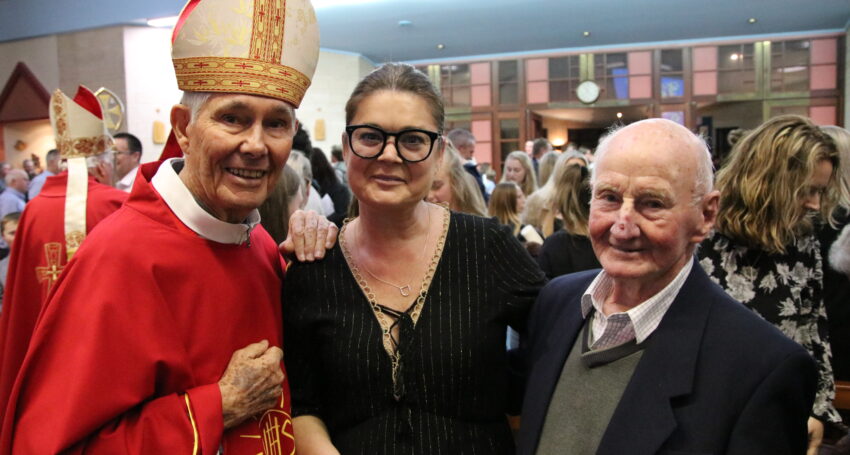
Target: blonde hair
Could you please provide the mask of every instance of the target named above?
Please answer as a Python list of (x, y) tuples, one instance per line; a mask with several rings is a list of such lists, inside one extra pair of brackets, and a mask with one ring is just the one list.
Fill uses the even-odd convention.
[(489, 206), (490, 215), (496, 217), (501, 224), (511, 226), (515, 236), (519, 233), (521, 225), (517, 204), (517, 190), (520, 187), (514, 182), (507, 181), (497, 184), (494, 189), (490, 197)]
[(823, 126), (819, 128), (832, 139), (835, 145), (838, 155), (838, 159), (840, 164), (839, 181), (840, 196), (841, 196), (840, 204), (846, 208), (850, 208), (850, 133), (847, 129), (836, 126)]
[(449, 178), (449, 183), (452, 194), (452, 204), (451, 209), (458, 212), (487, 217), (487, 209), (482, 195), (475, 178), (464, 169), (459, 154), (450, 141), (447, 141), (443, 158), (442, 165), (447, 167)]
[(539, 162), (539, 186), (541, 187), (545, 186), (553, 171), (560, 155), (558, 152), (550, 151), (543, 155)]
[(526, 196), (528, 196), (538, 189), (536, 174), (535, 174), (531, 160), (527, 154), (523, 151), (514, 151), (507, 155), (504, 161), (501, 183), (507, 182), (505, 169), (507, 162), (511, 159), (516, 159), (521, 165), (525, 171), (525, 176), (523, 182), (518, 183), (520, 188)]
[(726, 163), (717, 174), (717, 187), (720, 192), (720, 206), (716, 226), (718, 231), (731, 238), (772, 253), (785, 253), (785, 247), (799, 235), (812, 229), (812, 224), (801, 202), (807, 190), (807, 184), (820, 160), (830, 160), (834, 167), (826, 193), (821, 197), (820, 210), (825, 219), (832, 221), (831, 214), (839, 196), (835, 180), (838, 157), (833, 141), (807, 118), (794, 115), (782, 115), (769, 120), (745, 136), (735, 145)]
[(572, 234), (585, 236), (589, 234), (588, 228), (590, 193), (589, 172), (586, 167), (576, 164), (571, 164), (564, 169), (556, 183), (554, 199), (555, 204), (562, 216), (564, 224), (564, 230)]

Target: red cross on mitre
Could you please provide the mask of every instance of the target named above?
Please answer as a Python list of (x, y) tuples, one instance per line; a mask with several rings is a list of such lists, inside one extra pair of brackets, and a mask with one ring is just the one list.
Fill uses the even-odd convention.
[(244, 82), (241, 80), (238, 81), (233, 84), (235, 85), (239, 85), (237, 86), (242, 87), (249, 84)]
[(200, 62), (195, 64), (195, 67), (200, 68), (206, 67), (210, 65), (202, 62)]
[(253, 68), (253, 65), (249, 65), (243, 62), (244, 63), (237, 64), (236, 66), (241, 68), (244, 69), (249, 68), (249, 67)]
[(283, 93), (289, 93), (289, 90), (286, 89), (282, 87), (277, 87), (276, 90)]
[(201, 80), (200, 80), (193, 81), (193, 84), (196, 85), (203, 85), (207, 84), (207, 81)]
[(46, 266), (42, 266), (36, 267), (37, 278), (39, 283), (46, 282), (47, 284), (47, 290), (48, 294), (52, 286), (57, 280), (64, 268), (61, 262), (61, 256), (62, 244), (57, 242), (51, 242), (44, 245), (46, 264)]

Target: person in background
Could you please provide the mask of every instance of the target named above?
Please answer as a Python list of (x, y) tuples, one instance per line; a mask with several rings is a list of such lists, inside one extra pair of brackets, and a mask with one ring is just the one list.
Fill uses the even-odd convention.
[(478, 166), (479, 173), (481, 174), (483, 183), (485, 188), (485, 191), (489, 197), (495, 187), (495, 172), (492, 168), (491, 163), (480, 163)]
[(339, 180), (343, 185), (348, 186), (347, 171), (347, 166), (343, 159), (342, 153), (342, 149), (339, 145), (335, 145), (331, 147), (331, 161), (336, 172)]
[[(10, 248), (13, 246), (15, 236), (21, 214), (20, 212), (15, 212), (5, 215), (0, 222), (0, 235)], [(2, 308), (4, 293), (5, 295), (6, 282), (10, 257), (7, 256), (0, 260), (0, 314), (2, 314)]]
[(339, 233), (339, 243), (324, 260), (311, 264), (293, 263), (288, 269), (283, 304), (286, 362), (293, 390), (293, 420), (298, 455), (329, 454), (465, 454), (512, 455), (515, 447), (506, 417), (509, 399), (505, 335), (508, 324), (520, 328), (544, 276), (512, 235), (491, 219), (458, 213), (425, 201), (443, 159), (445, 114), (441, 97), (426, 75), (409, 65), (389, 63), (377, 68), (357, 85), (346, 106), (346, 129), (342, 136), (351, 189), (359, 203), (359, 216), (347, 222)]
[(486, 203), (489, 197), (489, 193), (485, 189), (482, 177), (477, 167), (477, 163), (474, 156), (476, 141), (475, 137), (469, 130), (457, 128), (451, 131), (447, 134), (447, 138), (455, 148), (461, 158), (463, 167), (475, 180), (480, 192)]
[(486, 217), (487, 211), (483, 198), (473, 177), (465, 171), (459, 155), (451, 144), (447, 142), (440, 166), (426, 200), (435, 204), (447, 204), (452, 211)]
[(29, 185), (29, 178), (26, 172), (20, 169), (12, 169), (6, 173), (5, 181), (6, 183), (6, 189), (0, 195), (0, 217), (4, 216), (9, 213), (18, 212), (23, 212), (27, 199), (26, 193)]
[(131, 190), (140, 165), (142, 154), (142, 145), (140, 140), (135, 136), (129, 133), (124, 132), (113, 135), (114, 143), (115, 165), (116, 176), (118, 180), (115, 184), (115, 188), (129, 193)]
[(55, 149), (52, 149), (47, 152), (45, 158), (46, 166), (45, 170), (32, 179), (29, 185), (28, 194), (28, 200), (34, 199), (40, 192), (47, 178), (55, 175), (60, 172), (60, 161), (61, 159), (59, 150)]
[(787, 337), (803, 346), (815, 361), (818, 369), (817, 393), (808, 423), (810, 437), (809, 454), (816, 454), (827, 424), (830, 434), (834, 425), (842, 423), (833, 403), (835, 391), (826, 313), (823, 298), (823, 268), (819, 241), (814, 232), (814, 223), (818, 217), (829, 222), (838, 199), (838, 155), (833, 141), (807, 118), (794, 115), (782, 115), (770, 119), (739, 140), (733, 148), (723, 168), (718, 172), (716, 182), (720, 200), (715, 232), (704, 241), (698, 251), (702, 268), (731, 296), (782, 331)]
[(303, 184), (300, 176), (291, 166), (286, 165), (277, 183), (268, 197), (258, 209), (261, 217), (261, 224), (277, 244), (282, 243), (288, 235), (289, 221), (294, 212), (302, 207), (304, 199), (301, 189)]
[(556, 163), (561, 153), (554, 151), (550, 151), (541, 157), (539, 165), (538, 181), (539, 187), (544, 187), (549, 179), (554, 169)]
[(314, 185), (312, 166), (309, 159), (305, 154), (298, 150), (293, 149), (286, 164), (290, 166), (301, 176), (303, 182), (302, 189), (304, 200), (302, 208), (307, 211), (313, 211), (321, 215), (325, 211), (316, 187)]
[(559, 183), (563, 181), (563, 174), (569, 164), (587, 165), (580, 155), (574, 152), (564, 152), (557, 159), (551, 177), (548, 182), (528, 197), (525, 209), (522, 213), (522, 223), (533, 226), (544, 235), (544, 239), (561, 228), (562, 222), (558, 203), (555, 198)]
[(564, 226), (546, 237), (537, 259), (538, 263), (549, 278), (602, 267), (595, 255), (590, 241), (588, 225), (590, 198), (589, 172), (586, 166), (573, 163), (566, 165), (564, 170), (555, 186), (556, 190), (553, 200)]
[(532, 150), (532, 152), (530, 156), (535, 175), (539, 177), (539, 162), (545, 154), (552, 151), (552, 145), (547, 139), (543, 138), (539, 138), (534, 140)]
[(12, 166), (5, 162), (0, 162), (0, 192), (2, 192), (6, 187), (5, 177), (8, 172), (12, 170)]
[(351, 194), (348, 188), (338, 180), (336, 172), (321, 149), (314, 148), (310, 158), (311, 167), (314, 180), (318, 187), (318, 193), (324, 199), (330, 199), (330, 210), (325, 210), (325, 214), (330, 221), (341, 227), (346, 215), (351, 199)]
[(529, 319), (528, 337), (521, 350), (528, 372), (517, 455), (558, 454), (639, 455), (685, 453), (800, 455), (806, 447), (806, 419), (813, 400), (816, 378), (814, 363), (805, 350), (723, 292), (695, 262), (694, 253), (701, 240), (710, 233), (718, 208), (718, 193), (714, 191), (710, 155), (704, 142), (685, 127), (665, 119), (648, 119), (620, 128), (600, 143), (593, 177), (588, 236), (603, 268), (556, 277), (542, 290)]
[(514, 151), (507, 155), (505, 159), (501, 182), (512, 182), (516, 183), (527, 197), (534, 193), (538, 188), (536, 175), (532, 167), (532, 163), (530, 157), (522, 151)]
[(38, 175), (38, 170), (35, 163), (33, 159), (24, 159), (22, 162), (22, 169), (26, 172), (29, 182)]
[(516, 183), (512, 182), (503, 182), (496, 185), (488, 207), (489, 214), (498, 220), (500, 224), (508, 227), (515, 237), (523, 244), (526, 240), (521, 232), (524, 226), (521, 222), (520, 215), (525, 207), (526, 199), (522, 191)]

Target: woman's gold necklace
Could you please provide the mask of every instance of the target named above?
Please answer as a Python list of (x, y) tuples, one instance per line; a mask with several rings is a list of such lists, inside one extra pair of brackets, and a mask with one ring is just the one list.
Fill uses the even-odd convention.
[[(395, 288), (400, 292), (401, 296), (406, 297), (410, 296), (412, 290), (410, 285), (410, 281), (402, 286), (389, 282), (379, 277), (366, 266), (365, 261), (361, 261), (361, 264), (365, 271), (374, 278), (379, 281)], [(431, 209), (426, 204), (426, 208), (428, 211), (428, 221), (425, 240), (420, 259), (424, 261), (425, 254), (427, 250), (431, 227)], [(359, 244), (358, 239), (359, 235), (358, 230), (355, 230), (355, 242)]]

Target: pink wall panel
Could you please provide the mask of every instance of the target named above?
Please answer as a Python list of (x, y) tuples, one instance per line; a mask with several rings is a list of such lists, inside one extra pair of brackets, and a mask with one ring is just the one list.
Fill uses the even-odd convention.
[(471, 123), (471, 132), (476, 139), (477, 144), (476, 149), (483, 143), (488, 143), (492, 141), (492, 126), (490, 120), (473, 120)]
[(693, 74), (693, 83), (694, 81), (693, 95), (717, 95), (717, 72), (702, 72)]
[(652, 89), (651, 76), (633, 76), (629, 78), (629, 98), (634, 99), (652, 98)]
[(492, 143), (486, 142), (488, 143), (476, 143), (476, 145), (474, 153), (474, 157), (477, 163), (493, 163), (492, 147)]
[(549, 82), (527, 82), (527, 104), (545, 103), (549, 102)]
[(471, 86), (471, 106), (491, 106), (491, 84), (485, 85)]
[(810, 69), (810, 90), (833, 89), (837, 88), (837, 66), (833, 64), (834, 65), (824, 65), (812, 66)]
[(697, 47), (693, 49), (693, 71), (700, 71), (715, 70), (717, 67), (717, 47), (711, 46), (713, 47)]
[(490, 71), (490, 64), (488, 61), (483, 63), (475, 63), (470, 65), (471, 80), (471, 84), (491, 84)]
[(810, 53), (810, 61), (812, 65), (835, 63), (837, 62), (837, 39), (834, 38), (830, 39), (824, 39), (812, 40), (812, 43)]
[(526, 60), (526, 81), (541, 81), (548, 80), (548, 58), (542, 58), (538, 59), (532, 59)]
[(837, 125), (837, 111), (835, 106), (811, 106), (809, 109), (809, 116), (814, 123), (818, 125)]
[(640, 52), (628, 52), (628, 74), (633, 75), (642, 75), (651, 74), (651, 51), (642, 51)]

